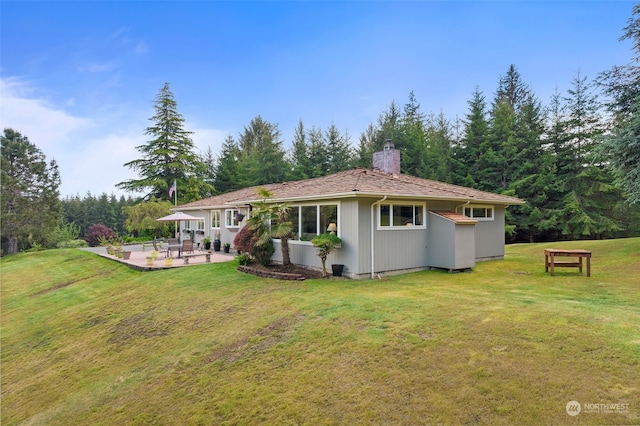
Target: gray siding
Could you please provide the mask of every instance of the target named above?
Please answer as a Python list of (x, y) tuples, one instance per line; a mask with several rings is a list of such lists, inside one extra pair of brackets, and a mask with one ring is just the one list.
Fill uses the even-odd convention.
[[(345, 265), (344, 275), (354, 278), (368, 278), (371, 273), (371, 231), (373, 226), (375, 250), (374, 263), (375, 273), (389, 273), (438, 267), (450, 269), (463, 269), (474, 266), (476, 260), (499, 258), (504, 257), (504, 230), (505, 206), (494, 206), (494, 221), (480, 221), (475, 225), (462, 225), (433, 214), (425, 214), (427, 229), (409, 228), (405, 229), (377, 230), (378, 208), (374, 209), (374, 223), (371, 222), (371, 205), (381, 198), (355, 198), (335, 200), (339, 207), (338, 231), (342, 242), (342, 246), (327, 258), (327, 268), (336, 263)], [(289, 241), (292, 263), (320, 269), (321, 264), (315, 248), (308, 242)], [(460, 212), (461, 203), (448, 201), (427, 201), (427, 210), (448, 210)], [(215, 231), (211, 229), (210, 216), (210, 209), (187, 212), (193, 215), (205, 218), (205, 235), (213, 240)], [(232, 243), (238, 230), (224, 228), (224, 208), (221, 213), (223, 223), (220, 230), (222, 243)], [(280, 241), (276, 241), (273, 261), (282, 262)], [(398, 201), (389, 199), (388, 202)]]
[(454, 270), (472, 268), (475, 264), (475, 224), (459, 224), (435, 214), (431, 213), (428, 216), (430, 225), (429, 234), (429, 243), (428, 250), (429, 266), (434, 267)]

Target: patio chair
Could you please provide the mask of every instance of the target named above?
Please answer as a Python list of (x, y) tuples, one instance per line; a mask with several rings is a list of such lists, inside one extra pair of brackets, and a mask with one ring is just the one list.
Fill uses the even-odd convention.
[(165, 257), (166, 258), (168, 254), (168, 248), (161, 248), (158, 246), (158, 242), (157, 240), (153, 240), (152, 243), (154, 250), (158, 252), (160, 255), (160, 253), (164, 253)]
[(194, 251), (194, 247), (193, 240), (189, 240), (191, 239), (187, 240), (184, 240), (182, 246), (182, 252), (183, 254), (188, 252), (193, 253)]

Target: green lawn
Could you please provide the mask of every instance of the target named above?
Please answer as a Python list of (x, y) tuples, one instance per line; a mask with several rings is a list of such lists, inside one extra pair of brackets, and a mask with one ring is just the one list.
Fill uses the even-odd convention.
[[(69, 249), (17, 255), (1, 259), (2, 424), (279, 424), (579, 424), (640, 424), (640, 238), (633, 239), (508, 246), (506, 260), (481, 263), (471, 272), (454, 274), (428, 271), (371, 281), (313, 280), (298, 282), (267, 280), (237, 272), (235, 262), (142, 273), (84, 251)], [(544, 273), (543, 247), (592, 249), (592, 278), (580, 277), (576, 269), (561, 268), (553, 278)], [(571, 399), (582, 403), (582, 412), (575, 417), (567, 415), (566, 406)], [(592, 404), (629, 404), (624, 412), (612, 412)]]

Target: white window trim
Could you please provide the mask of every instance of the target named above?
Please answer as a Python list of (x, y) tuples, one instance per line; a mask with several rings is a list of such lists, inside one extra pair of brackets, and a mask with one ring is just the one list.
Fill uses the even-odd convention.
[[(211, 224), (211, 228), (216, 229), (220, 229), (222, 224), (222, 220), (220, 210), (211, 210), (210, 216)], [(213, 220), (214, 213), (217, 217), (217, 226), (215, 226), (214, 219)]]
[[(336, 212), (337, 218), (337, 228), (336, 235), (340, 237), (341, 231), (341, 202), (317, 202), (315, 203), (309, 203), (290, 205), (289, 207), (293, 208), (297, 208), (299, 213), (298, 220), (298, 224), (299, 228), (294, 232), (300, 234), (300, 226), (302, 225), (301, 216), (300, 218), (301, 207), (315, 206), (318, 207), (325, 205), (334, 205), (338, 207)], [(295, 240), (291, 239), (287, 241), (289, 244), (293, 244), (312, 245), (311, 241), (307, 240)], [(316, 214), (316, 229), (320, 230), (320, 234), (326, 233), (326, 229), (321, 231), (320, 226), (320, 216), (319, 209), (317, 209)], [(280, 241), (280, 239), (275, 239), (274, 237), (273, 241)]]
[[(385, 200), (385, 202), (378, 205), (377, 213), (377, 230), (381, 231), (394, 230), (392, 231), (405, 230), (423, 230), (427, 229), (426, 222), (426, 203), (422, 202), (395, 201), (391, 200), (391, 201)], [(415, 225), (409, 226), (405, 225), (401, 226), (381, 226), (381, 209), (383, 205), (390, 205), (390, 211), (393, 212), (393, 205), (402, 206), (414, 206), (412, 207), (421, 206), (422, 208), (422, 225)], [(390, 218), (390, 222), (393, 222), (392, 218)]]
[[(495, 221), (495, 207), (492, 205), (470, 204), (466, 205), (460, 207), (461, 211), (461, 214), (474, 219), (478, 221)], [(473, 217), (473, 210), (475, 208), (491, 209), (491, 217)], [(469, 217), (465, 214), (465, 210), (470, 208), (472, 213)]]
[[(237, 224), (231, 223), (228, 222), (227, 219), (231, 218), (232, 222), (234, 222), (234, 218), (236, 218), (239, 211), (238, 209), (226, 209), (225, 211), (224, 220), (225, 228), (236, 229), (240, 227), (240, 223), (238, 222)], [(230, 216), (229, 217), (228, 212), (232, 212)]]

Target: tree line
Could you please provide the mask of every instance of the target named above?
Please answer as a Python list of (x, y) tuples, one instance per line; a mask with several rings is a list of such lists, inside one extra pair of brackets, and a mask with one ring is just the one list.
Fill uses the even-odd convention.
[(632, 40), (635, 55), (627, 65), (615, 66), (591, 80), (577, 72), (565, 93), (556, 92), (544, 106), (513, 64), (509, 66), (490, 99), (478, 87), (472, 92), (465, 117), (448, 120), (444, 114), (424, 114), (413, 91), (401, 107), (394, 102), (353, 141), (350, 133), (340, 131), (334, 123), (325, 129), (316, 127), (306, 128), (302, 120), (298, 122), (289, 149), (285, 149), (282, 133), (277, 125), (257, 116), (236, 137), (227, 136), (218, 154), (209, 147), (203, 154), (197, 152), (168, 83), (161, 88), (153, 104), (155, 112), (145, 133), (151, 139), (137, 148), (141, 157), (124, 164), (137, 172), (138, 177), (119, 183), (117, 187), (132, 193), (143, 193), (139, 198), (125, 200), (110, 196), (58, 199), (59, 176), (55, 162), (46, 163), (44, 156), (28, 139), (12, 129), (6, 129), (2, 141), (2, 250), (16, 249), (18, 235), (25, 241), (22, 248), (43, 239), (47, 229), (72, 224), (83, 230), (96, 220), (123, 233), (135, 228), (131, 222), (125, 225), (131, 204), (169, 200), (169, 189), (174, 183), (178, 186), (177, 201), (184, 203), (250, 186), (323, 176), (354, 167), (371, 168), (373, 155), (390, 139), (401, 152), (401, 173), (523, 198), (527, 204), (508, 208), (505, 234), (509, 241), (538, 241), (640, 235), (640, 32), (640, 4), (636, 4), (621, 38)]

